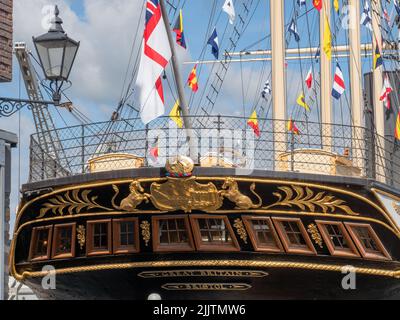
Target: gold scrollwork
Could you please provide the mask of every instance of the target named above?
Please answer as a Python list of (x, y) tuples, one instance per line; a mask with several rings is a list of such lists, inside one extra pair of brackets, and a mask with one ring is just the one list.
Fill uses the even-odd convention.
[(277, 188), (283, 192), (285, 196), (278, 192), (274, 192), (273, 195), (277, 197), (278, 201), (270, 205), (263, 208), (264, 209), (270, 209), (274, 207), (280, 206), (293, 207), (297, 207), (303, 210), (309, 209), (311, 212), (315, 212), (315, 209), (318, 207), (322, 209), (323, 213), (332, 213), (336, 210), (339, 209), (349, 215), (358, 216), (359, 214), (352, 211), (350, 207), (346, 205), (344, 200), (338, 199), (335, 196), (328, 194), (324, 191), (320, 192), (315, 195), (314, 191), (308, 187), (292, 186), (283, 186)]
[(250, 289), (251, 285), (243, 283), (168, 283), (161, 286), (164, 290), (186, 291), (242, 291)]
[(321, 235), (318, 230), (317, 226), (316, 225), (312, 223), (313, 224), (309, 224), (307, 230), (311, 235), (311, 237), (316, 244), (321, 248), (323, 248), (323, 241)]
[(86, 231), (84, 226), (83, 225), (79, 225), (77, 228), (77, 239), (81, 250), (82, 250), (86, 242)]
[(80, 189), (76, 189), (71, 192), (69, 190), (62, 195), (57, 195), (46, 203), (45, 202), (40, 210), (40, 215), (36, 218), (39, 219), (45, 216), (47, 212), (51, 210), (53, 214), (63, 216), (66, 212), (70, 215), (76, 213), (80, 213), (84, 209), (88, 210), (97, 208), (109, 211), (113, 210), (100, 205), (96, 202), (97, 196), (89, 197), (91, 190), (84, 190), (79, 194)]
[(237, 233), (246, 245), (247, 243), (247, 233), (242, 220), (239, 218), (237, 218), (234, 222), (233, 226), (236, 228)]
[(142, 229), (141, 233), (146, 246), (148, 246), (151, 236), (150, 227), (150, 223), (147, 221), (143, 221), (140, 225), (141, 231)]

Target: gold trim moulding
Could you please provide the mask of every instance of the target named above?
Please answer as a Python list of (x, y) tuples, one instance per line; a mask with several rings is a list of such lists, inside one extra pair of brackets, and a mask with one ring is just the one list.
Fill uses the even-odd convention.
[(138, 277), (147, 279), (156, 278), (171, 278), (194, 277), (206, 277), (239, 278), (243, 277), (250, 278), (259, 278), (266, 277), (269, 275), (267, 272), (258, 270), (232, 270), (224, 269), (226, 270), (206, 269), (204, 270), (198, 269), (194, 270), (169, 270), (147, 271), (139, 272)]
[[(323, 264), (299, 262), (277, 261), (232, 260), (176, 260), (174, 261), (160, 261), (138, 262), (112, 264), (94, 265), (56, 269), (55, 272), (58, 275), (86, 272), (90, 272), (120, 269), (165, 268), (185, 267), (189, 268), (194, 266), (198, 267), (220, 267), (225, 268), (229, 267), (246, 268), (274, 268), (297, 269), (301, 269), (313, 271), (320, 271), (337, 272), (341, 273), (349, 266), (345, 265)], [(393, 278), (400, 279), (400, 269), (394, 270), (360, 267), (355, 267), (355, 272), (360, 274)], [(19, 275), (16, 270), (12, 268), (12, 275), (19, 281), (28, 278), (45, 277), (49, 273), (45, 271), (38, 271), (34, 272), (26, 271)]]

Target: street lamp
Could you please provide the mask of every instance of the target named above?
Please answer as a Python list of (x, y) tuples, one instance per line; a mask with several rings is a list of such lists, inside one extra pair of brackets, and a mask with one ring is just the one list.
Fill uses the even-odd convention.
[(33, 41), (46, 79), (50, 82), (50, 87), (53, 97), (52, 101), (21, 99), (0, 97), (0, 117), (9, 117), (25, 107), (32, 108), (37, 105), (51, 105), (60, 106), (61, 96), (61, 91), (62, 87), (65, 82), (70, 83), (68, 79), (79, 47), (80, 43), (75, 41), (68, 37), (62, 27), (63, 22), (59, 16), (59, 11), (56, 5), (54, 15), (51, 21), (51, 26), (48, 32), (38, 37), (33, 37)]
[(50, 28), (48, 32), (33, 39), (37, 54), (46, 79), (50, 81), (50, 87), (53, 93), (53, 100), (57, 105), (61, 99), (61, 89), (65, 81), (69, 83), (68, 79), (78, 50), (80, 43), (68, 37), (62, 27), (63, 22), (59, 15), (59, 11), (58, 6), (55, 6), (54, 16), (50, 22), (51, 24)]

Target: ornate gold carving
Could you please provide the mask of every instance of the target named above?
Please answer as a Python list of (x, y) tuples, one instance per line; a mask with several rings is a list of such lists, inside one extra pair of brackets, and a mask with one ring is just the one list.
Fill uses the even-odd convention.
[(81, 250), (82, 250), (86, 242), (86, 231), (84, 226), (83, 225), (79, 225), (77, 228), (77, 239)]
[(150, 240), (151, 236), (150, 227), (150, 223), (147, 221), (143, 221), (140, 225), (141, 231), (142, 229), (141, 233), (146, 246), (148, 246), (148, 244)]
[(327, 194), (323, 191), (315, 195), (314, 191), (307, 187), (292, 186), (288, 187), (285, 186), (277, 188), (285, 193), (285, 199), (282, 194), (278, 192), (272, 194), (277, 197), (278, 201), (271, 205), (264, 207), (264, 209), (269, 209), (277, 206), (296, 207), (300, 208), (302, 210), (308, 209), (313, 213), (317, 207), (322, 209), (323, 213), (332, 213), (337, 209), (343, 210), (346, 214), (354, 216), (358, 216), (359, 214), (352, 211), (352, 209), (346, 205), (344, 200), (336, 199), (336, 197), (332, 195)]
[(84, 209), (88, 210), (96, 208), (103, 209), (109, 211), (113, 210), (100, 205), (96, 202), (97, 196), (93, 196), (89, 198), (90, 190), (83, 190), (80, 195), (79, 189), (75, 189), (70, 194), (70, 191), (65, 192), (64, 195), (56, 195), (55, 198), (50, 199), (47, 203), (43, 204), (43, 206), (40, 210), (40, 214), (37, 219), (44, 217), (47, 212), (51, 210), (55, 215), (57, 214), (63, 216), (67, 212), (70, 216), (74, 213), (80, 213)]
[(313, 224), (309, 224), (308, 227), (307, 231), (311, 234), (311, 237), (317, 245), (321, 248), (323, 248), (323, 243), (321, 235), (318, 230), (317, 226), (316, 225), (312, 223)]
[(267, 272), (255, 270), (216, 270), (212, 269), (208, 270), (171, 270), (149, 271), (144, 271), (139, 273), (138, 276), (142, 278), (166, 278), (197, 277), (229, 277), (236, 278), (241, 277), (256, 278), (260, 278), (265, 277), (270, 275)]
[(392, 206), (397, 214), (400, 215), (400, 202), (392, 201)]
[(161, 286), (164, 290), (186, 291), (242, 291), (250, 289), (251, 285), (243, 283), (168, 283)]
[(236, 209), (245, 210), (255, 208), (260, 208), (262, 205), (262, 200), (260, 196), (255, 192), (255, 185), (254, 181), (251, 185), (250, 190), (258, 199), (258, 204), (254, 204), (252, 200), (247, 196), (241, 193), (239, 189), (237, 181), (232, 178), (227, 178), (224, 183), (220, 192), (221, 196), (226, 198), (232, 202), (236, 204)]
[(173, 176), (183, 177), (184, 176), (190, 176), (192, 173), (194, 167), (194, 163), (192, 159), (188, 157), (184, 156), (176, 156), (167, 160), (166, 165), (165, 167), (169, 174)]
[(130, 183), (129, 189), (130, 193), (126, 198), (124, 198), (118, 207), (115, 203), (115, 200), (119, 193), (119, 189), (116, 185), (112, 185), (113, 189), (114, 189), (115, 193), (112, 199), (112, 204), (114, 208), (118, 210), (131, 211), (137, 211), (136, 207), (144, 201), (147, 203), (149, 202), (150, 194), (145, 193), (144, 190), (139, 181), (135, 180)]
[(223, 201), (216, 187), (213, 183), (201, 184), (197, 182), (195, 177), (185, 178), (184, 179), (167, 177), (167, 182), (160, 184), (154, 182), (151, 186), (150, 190), (151, 194), (151, 201), (155, 207), (161, 210), (171, 211), (182, 210), (187, 213), (193, 210), (199, 210), (206, 211), (219, 209), (222, 205)]
[(237, 218), (234, 222), (233, 226), (236, 228), (237, 233), (244, 242), (246, 245), (247, 243), (247, 233), (242, 220), (239, 218)]

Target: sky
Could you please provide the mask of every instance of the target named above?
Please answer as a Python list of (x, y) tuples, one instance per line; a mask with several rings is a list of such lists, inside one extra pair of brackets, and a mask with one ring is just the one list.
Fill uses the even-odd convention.
[[(48, 16), (48, 6), (58, 4), (64, 28), (69, 36), (81, 43), (77, 58), (70, 77), (73, 86), (66, 93), (77, 108), (93, 121), (108, 121), (116, 108), (130, 78), (125, 79), (126, 74), (131, 75), (133, 62), (137, 56), (138, 46), (132, 47), (136, 34), (142, 35), (143, 23), (140, 19), (143, 0), (14, 0), (14, 41), (26, 42), (29, 49), (33, 50), (32, 37), (48, 32), (43, 24)], [(204, 59), (209, 60), (214, 58), (203, 40), (207, 38), (209, 30), (208, 25), (217, 27), (222, 47), (226, 46), (233, 28), (228, 22), (228, 16), (220, 11), (224, 0), (190, 0), (183, 3), (185, 35), (188, 43), (188, 50), (177, 48), (184, 78), (188, 75), (193, 65), (187, 62), (197, 62), (204, 48)], [(214, 113), (243, 116), (248, 117), (254, 109), (264, 104), (265, 112), (271, 104), (258, 99), (263, 85), (269, 77), (271, 68), (270, 62), (256, 63), (234, 63), (229, 70)], [(20, 137), (19, 148), (13, 151), (13, 185), (11, 213), (15, 213), (18, 200), (19, 185), (27, 181), (29, 170), (29, 135), (36, 132), (30, 111), (26, 109), (10, 118), (0, 118), (0, 128), (17, 133)], [(251, 14), (252, 18), (235, 51), (270, 49), (269, 0), (253, 0)], [(298, 115), (301, 109), (294, 107), (298, 92), (303, 88), (302, 79), (310, 67), (310, 60), (301, 62), (289, 62), (287, 69), (288, 88), (287, 97), (289, 113)], [(314, 9), (308, 16), (308, 20), (299, 17), (298, 27), (301, 38), (300, 46), (319, 46), (318, 13)], [(0, 85), (0, 96), (27, 98), (19, 74), (18, 64), (14, 58), (12, 83)], [(55, 117), (57, 127), (63, 127), (79, 123), (64, 110), (56, 110), (50, 108)], [(199, 73), (200, 92), (205, 88), (207, 79), (212, 72), (210, 65), (206, 65)], [(294, 1), (285, 1), (285, 23), (288, 24), (293, 16)], [(174, 93), (166, 92), (167, 98), (166, 113), (172, 108)], [(364, 71), (369, 71), (370, 58), (363, 60)], [(297, 42), (286, 36), (289, 40), (288, 47), (297, 47)], [(199, 93), (190, 107), (194, 109), (199, 103)], [(242, 0), (236, 0), (236, 11), (240, 12)], [(316, 108), (312, 110), (311, 117), (316, 119), (318, 112)], [(337, 36), (338, 41), (343, 41), (345, 32)], [(305, 13), (305, 9), (301, 7), (299, 14)], [(363, 40), (368, 40), (364, 29)], [(348, 61), (342, 61), (344, 70)], [(190, 98), (191, 92), (187, 89), (186, 93)], [(312, 1), (307, 1), (310, 10)], [(131, 52), (134, 53), (129, 65)], [(227, 31), (223, 38), (225, 27)], [(344, 74), (349, 74), (345, 69)]]

